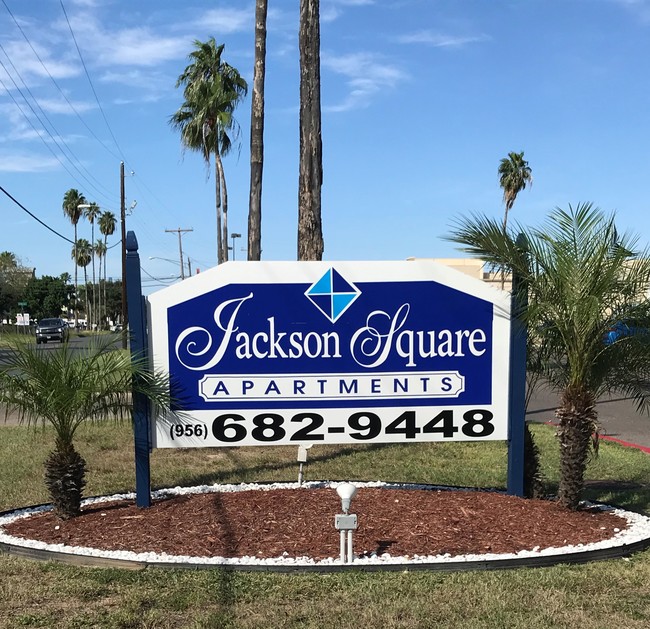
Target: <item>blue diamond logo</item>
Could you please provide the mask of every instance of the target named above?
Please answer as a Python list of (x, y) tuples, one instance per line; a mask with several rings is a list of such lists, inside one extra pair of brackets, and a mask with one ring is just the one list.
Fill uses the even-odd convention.
[(329, 319), (334, 323), (348, 309), (361, 293), (358, 288), (343, 278), (334, 268), (330, 269), (304, 293), (316, 307)]

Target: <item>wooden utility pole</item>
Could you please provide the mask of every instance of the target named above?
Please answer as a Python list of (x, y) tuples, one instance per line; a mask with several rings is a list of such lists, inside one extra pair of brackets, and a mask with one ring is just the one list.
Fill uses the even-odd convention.
[(180, 262), (181, 280), (185, 279), (184, 263), (183, 259), (182, 238), (182, 233), (192, 232), (193, 230), (192, 228), (186, 229), (181, 229), (180, 227), (176, 229), (166, 229), (165, 232), (170, 233), (178, 233), (179, 250)]

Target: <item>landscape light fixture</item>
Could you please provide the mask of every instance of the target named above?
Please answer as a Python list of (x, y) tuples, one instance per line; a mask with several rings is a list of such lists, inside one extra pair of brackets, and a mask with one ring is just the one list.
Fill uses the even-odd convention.
[(357, 529), (357, 514), (349, 514), (350, 504), (357, 492), (357, 487), (350, 482), (345, 482), (338, 485), (336, 490), (341, 500), (344, 513), (335, 515), (335, 527), (340, 533), (340, 556), (341, 562), (351, 564), (353, 560), (353, 531)]

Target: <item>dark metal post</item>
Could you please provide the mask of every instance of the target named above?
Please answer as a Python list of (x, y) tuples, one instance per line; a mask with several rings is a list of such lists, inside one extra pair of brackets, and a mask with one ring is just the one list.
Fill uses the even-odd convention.
[[(525, 427), (526, 369), (526, 359), (527, 327), (523, 317), (528, 305), (527, 285), (525, 279), (521, 277), (519, 273), (513, 271), (512, 278), (511, 310), (510, 354), (508, 429), (508, 455), (507, 494), (524, 497), (524, 449)], [(528, 243), (524, 234), (519, 234), (516, 243), (522, 252), (527, 255)]]
[[(126, 262), (128, 318), (130, 323), (130, 348), (132, 360), (141, 360), (146, 357), (148, 348), (144, 298), (142, 297), (140, 262), (137, 240), (134, 231), (129, 231), (126, 238)], [(133, 392), (133, 422), (135, 449), (136, 494), (136, 503), (138, 507), (151, 507), (150, 480), (150, 439), (149, 416), (149, 403), (143, 395)]]

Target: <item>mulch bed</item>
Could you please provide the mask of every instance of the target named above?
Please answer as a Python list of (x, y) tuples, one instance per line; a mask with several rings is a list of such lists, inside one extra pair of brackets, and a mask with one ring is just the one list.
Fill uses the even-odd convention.
[[(18, 520), (4, 527), (7, 534), (53, 543), (113, 550), (163, 553), (200, 557), (227, 557), (254, 556), (261, 558), (309, 556), (317, 560), (339, 556), (339, 535), (334, 526), (334, 515), (341, 512), (340, 501), (334, 489), (312, 488), (183, 495), (157, 500), (150, 509), (140, 509), (131, 501), (89, 505), (78, 518), (62, 521), (49, 512)], [(613, 537), (618, 529), (626, 528), (626, 519), (592, 508), (571, 513), (552, 501), (528, 500), (491, 492), (402, 489), (360, 488), (350, 510), (358, 515), (359, 527), (354, 536), (354, 551), (357, 556), (388, 553), (393, 556), (504, 553), (590, 543)]]

